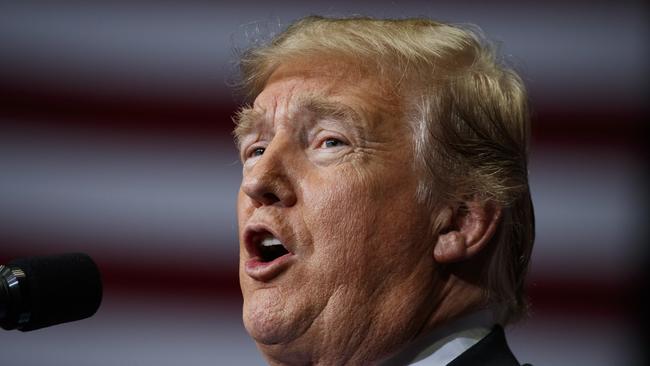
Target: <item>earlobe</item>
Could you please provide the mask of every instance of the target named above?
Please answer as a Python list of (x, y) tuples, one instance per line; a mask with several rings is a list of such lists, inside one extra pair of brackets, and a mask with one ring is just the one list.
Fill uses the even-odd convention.
[(470, 201), (464, 203), (463, 207), (452, 211), (451, 217), (447, 208), (443, 209), (438, 216), (446, 219), (437, 222), (445, 224), (438, 226), (438, 233), (433, 253), (435, 261), (439, 263), (453, 263), (469, 259), (485, 248), (496, 231), (501, 215), (501, 208), (493, 202)]

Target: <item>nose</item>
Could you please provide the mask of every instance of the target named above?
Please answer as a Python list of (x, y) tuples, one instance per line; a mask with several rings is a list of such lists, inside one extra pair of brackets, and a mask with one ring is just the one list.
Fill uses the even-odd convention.
[(278, 145), (269, 145), (265, 151), (257, 160), (252, 167), (244, 170), (243, 178), (241, 186), (242, 191), (251, 199), (253, 204), (256, 208), (264, 206), (278, 205), (284, 207), (289, 207), (295, 205), (297, 198), (295, 192), (293, 183), (289, 172), (291, 169), (287, 156), (291, 152), (279, 150)]

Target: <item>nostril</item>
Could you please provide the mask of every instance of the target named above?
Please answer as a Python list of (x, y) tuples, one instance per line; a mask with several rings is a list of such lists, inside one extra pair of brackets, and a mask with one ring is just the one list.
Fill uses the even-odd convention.
[(277, 202), (281, 200), (274, 194), (272, 193), (264, 193), (263, 196), (264, 203), (268, 205), (268, 204), (272, 204)]

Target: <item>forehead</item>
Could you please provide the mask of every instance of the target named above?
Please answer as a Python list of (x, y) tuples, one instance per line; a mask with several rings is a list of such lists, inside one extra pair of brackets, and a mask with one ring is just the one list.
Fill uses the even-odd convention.
[(270, 77), (265, 87), (255, 101), (254, 107), (264, 110), (275, 108), (277, 112), (290, 112), (295, 108), (314, 104), (309, 101), (327, 101), (331, 103), (340, 103), (356, 110), (360, 113), (384, 108), (385, 103), (377, 103), (381, 99), (386, 99), (380, 80), (353, 66), (339, 63), (317, 64), (291, 63), (278, 68)]
[(272, 122), (273, 124), (294, 119), (296, 115), (311, 112), (318, 115), (335, 117), (362, 125), (356, 127), (372, 128), (379, 123), (387, 123), (386, 119), (396, 120), (400, 110), (399, 98), (391, 91), (390, 84), (360, 66), (335, 60), (330, 62), (312, 62), (305, 60), (299, 62), (286, 63), (274, 71), (252, 107), (242, 109), (236, 119), (238, 124), (235, 134), (239, 137), (257, 125)]

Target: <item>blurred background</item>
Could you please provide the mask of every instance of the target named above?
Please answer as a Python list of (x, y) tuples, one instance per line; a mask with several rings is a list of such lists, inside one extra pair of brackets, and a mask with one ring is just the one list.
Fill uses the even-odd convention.
[(534, 133), (530, 177), (537, 218), (537, 238), (530, 280), (531, 318), (508, 329), (511, 347), (520, 360), (539, 365), (641, 365), (646, 334), (642, 334), (642, 273), (647, 262), (647, 167), (644, 126), (648, 117), (648, 9), (643, 1), (439, 1), (362, 2), (338, 1), (258, 3), (242, 0), (224, 5), (213, 2), (37, 2), (0, 0), (0, 264), (16, 257), (81, 251), (93, 256), (102, 271), (105, 284), (104, 304), (93, 318), (28, 333), (0, 332), (0, 364), (39, 365), (257, 365), (263, 362), (240, 322), (241, 296), (236, 275), (238, 251), (235, 200), (241, 175), (236, 149), (231, 139), (231, 116), (240, 101), (229, 86), (235, 76), (235, 51), (260, 34), (275, 33), (293, 20), (308, 14), (340, 16), (358, 14), (386, 17), (426, 16), (451, 22), (477, 24), (499, 45), (507, 61), (520, 71), (529, 88), (534, 112)]

